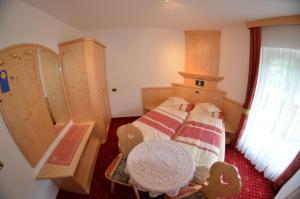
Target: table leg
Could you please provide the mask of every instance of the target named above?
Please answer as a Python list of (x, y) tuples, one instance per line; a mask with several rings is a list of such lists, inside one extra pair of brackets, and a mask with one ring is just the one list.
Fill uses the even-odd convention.
[(136, 199), (140, 199), (139, 192), (138, 190), (135, 186), (133, 187), (134, 191), (135, 195), (136, 195)]

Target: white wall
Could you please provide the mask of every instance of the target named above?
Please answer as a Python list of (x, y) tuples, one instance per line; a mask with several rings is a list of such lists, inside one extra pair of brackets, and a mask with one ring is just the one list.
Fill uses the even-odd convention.
[[(176, 71), (183, 70), (185, 49), (184, 32), (179, 30), (160, 29), (150, 28), (123, 28), (121, 29), (110, 29), (84, 33), (88, 36), (94, 37), (104, 43), (107, 47), (106, 51), (107, 73), (110, 100), (113, 117), (133, 116), (142, 114), (141, 93), (141, 87), (146, 86), (170, 86), (170, 82), (178, 82), (183, 81)], [(238, 102), (243, 103), (245, 97), (247, 82), (249, 55), (249, 31), (244, 24), (238, 24), (222, 29), (221, 40), (220, 76), (224, 76), (224, 80), (220, 82), (219, 88), (229, 93), (228, 97)], [(111, 92), (111, 88), (117, 88), (118, 92)]]
[(248, 29), (246, 28), (245, 24), (237, 24), (222, 29), (221, 36), (221, 45), (220, 66), (220, 70), (219, 75), (224, 77), (224, 80), (219, 83), (218, 87), (222, 90), (228, 92), (227, 97), (236, 101), (243, 104), (245, 98), (247, 86), (249, 63), (250, 34)]
[(74, 38), (77, 38), (80, 34), (80, 32), (69, 26), (63, 23), (51, 16), (33, 7), (28, 4), (21, 1), (15, 0), (0, 0), (0, 48), (19, 43), (37, 43), (51, 48), (57, 52), (58, 50), (57, 43)]
[[(57, 43), (81, 35), (78, 31), (48, 15), (22, 2), (14, 0), (0, 0), (0, 48), (19, 43), (37, 43), (51, 48), (57, 52)], [(26, 199), (51, 199), (55, 198), (58, 190), (50, 181), (38, 181), (34, 179), (36, 170), (31, 167), (17, 147), (13, 139), (10, 135), (1, 115), (0, 118), (0, 159), (5, 165), (4, 169), (0, 171), (0, 199), (17, 199), (21, 198)]]
[[(183, 70), (184, 62), (184, 49), (185, 44), (183, 31), (165, 29), (145, 28), (124, 28), (122, 29), (111, 29), (85, 33), (85, 35), (94, 37), (106, 45), (106, 63), (110, 102), (113, 117), (134, 116), (142, 114), (142, 110), (141, 87), (166, 86), (171, 86), (171, 82), (181, 82), (182, 78), (177, 73), (177, 71)], [(117, 88), (117, 92), (111, 92), (111, 88)]]

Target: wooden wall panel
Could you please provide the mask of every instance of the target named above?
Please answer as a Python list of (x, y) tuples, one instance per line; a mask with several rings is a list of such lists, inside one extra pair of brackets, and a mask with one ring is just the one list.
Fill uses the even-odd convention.
[(238, 127), (242, 113), (243, 107), (242, 108), (242, 104), (239, 103), (226, 97), (224, 100), (223, 106), (222, 109), (225, 113), (225, 120), (226, 122), (229, 126), (230, 131), (232, 131), (235, 133)]
[(213, 103), (219, 107), (221, 107), (223, 106), (223, 102), (225, 95), (225, 93), (206, 89), (200, 89), (192, 88), (176, 85), (174, 85), (174, 95), (177, 96), (181, 97), (185, 99), (194, 104), (201, 102), (206, 103)]
[(38, 72), (36, 52), (36, 46), (28, 45), (19, 45), (4, 49), (0, 53), (0, 59), (3, 63), (3, 67), (8, 73), (10, 87), (10, 91), (6, 93), (0, 93), (1, 111), (3, 117), (9, 130), (17, 145), (26, 158), (34, 168), (48, 147), (56, 137), (54, 126), (52, 123), (42, 91), (41, 85)]
[(226, 93), (222, 91), (214, 89), (205, 89), (201, 88), (193, 87), (183, 84), (175, 84), (174, 82), (173, 87), (164, 87), (146, 88), (142, 88), (143, 102), (144, 113), (152, 109), (158, 105), (171, 96), (176, 96), (181, 97), (185, 99), (194, 104), (201, 102), (204, 103), (212, 103), (218, 106), (222, 110), (224, 111), (225, 115), (226, 142), (228, 145), (234, 136), (238, 127), (243, 108), (241, 104), (234, 101), (226, 97)]
[(155, 107), (157, 106), (168, 98), (168, 97), (173, 96), (173, 88), (171, 87), (150, 87), (148, 88), (142, 88), (142, 92), (143, 106), (144, 110), (147, 107)]
[[(108, 126), (111, 118), (109, 108), (105, 107), (108, 101), (107, 90), (106, 78), (105, 63), (105, 48), (92, 40), (90, 40), (85, 42), (85, 51), (87, 71), (87, 78), (89, 87), (89, 91), (90, 103), (92, 107), (93, 115), (96, 121), (95, 132), (99, 135), (101, 140), (103, 141), (106, 139)], [(92, 65), (94, 67), (88, 67)]]
[(198, 73), (206, 75), (217, 76), (219, 71), (220, 44), (220, 35), (221, 35), (220, 31), (185, 31), (185, 72), (190, 73)]
[(190, 102), (195, 104), (199, 102), (210, 102), (215, 104), (221, 108), (223, 107), (223, 103), (225, 96), (225, 92), (213, 90), (203, 89), (195, 89), (175, 84), (174, 83), (173, 87), (164, 87), (142, 88), (143, 105), (144, 109), (148, 107), (154, 107), (158, 105), (171, 96), (176, 96), (181, 97), (189, 101)]
[(75, 123), (84, 122), (88, 122), (92, 121), (91, 116), (93, 112), (90, 106), (88, 85), (87, 76), (85, 57), (85, 44), (81, 42), (73, 43), (69, 45), (60, 46), (60, 54), (62, 62), (64, 81), (66, 89), (66, 93), (68, 100), (69, 105), (72, 118)]

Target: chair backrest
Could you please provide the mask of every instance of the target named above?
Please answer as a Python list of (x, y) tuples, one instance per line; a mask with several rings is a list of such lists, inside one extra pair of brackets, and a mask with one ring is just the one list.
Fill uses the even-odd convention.
[(117, 130), (118, 141), (118, 145), (120, 153), (127, 154), (138, 144), (142, 142), (143, 142), (143, 138), (142, 134), (139, 129), (134, 126), (131, 124), (121, 125)]
[(208, 199), (212, 199), (228, 197), (237, 195), (240, 192), (242, 184), (241, 183), (241, 177), (239, 176), (238, 169), (233, 165), (222, 162), (218, 162), (214, 163), (210, 169), (210, 175), (209, 177), (200, 190)]

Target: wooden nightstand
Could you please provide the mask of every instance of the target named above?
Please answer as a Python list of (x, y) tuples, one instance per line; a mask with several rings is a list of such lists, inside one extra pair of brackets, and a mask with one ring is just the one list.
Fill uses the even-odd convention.
[(226, 135), (225, 142), (226, 144), (230, 144), (232, 139), (233, 139), (236, 132), (234, 128), (226, 121), (225, 122), (225, 129)]

